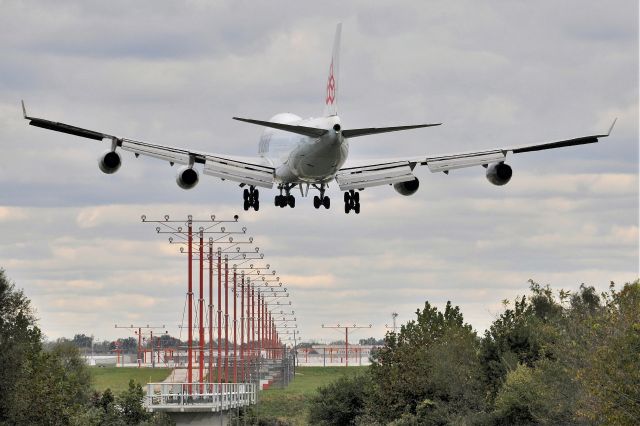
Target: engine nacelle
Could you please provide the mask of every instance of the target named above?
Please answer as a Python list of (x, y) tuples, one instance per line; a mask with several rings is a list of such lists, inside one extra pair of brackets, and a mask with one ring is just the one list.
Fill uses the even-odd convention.
[(197, 171), (191, 167), (183, 166), (177, 171), (176, 181), (179, 187), (183, 189), (190, 189), (196, 186), (199, 181), (199, 175)]
[(400, 194), (404, 196), (409, 196), (414, 194), (418, 190), (419, 186), (419, 180), (414, 177), (414, 179), (410, 181), (395, 183), (393, 186), (396, 191)]
[(494, 163), (488, 166), (486, 173), (486, 177), (492, 184), (500, 186), (507, 184), (510, 180), (512, 176), (512, 168), (508, 165), (502, 162), (498, 163)]
[(116, 172), (120, 167), (122, 163), (120, 155), (114, 151), (107, 151), (102, 154), (98, 161), (98, 164), (101, 171), (107, 174), (112, 174)]

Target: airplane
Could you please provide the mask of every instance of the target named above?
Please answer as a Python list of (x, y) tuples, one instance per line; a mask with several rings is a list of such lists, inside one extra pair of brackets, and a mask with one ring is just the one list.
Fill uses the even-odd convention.
[(437, 126), (443, 123), (433, 123), (387, 127), (344, 129), (337, 110), (341, 29), (341, 24), (337, 24), (324, 95), (324, 112), (321, 117), (304, 119), (291, 113), (279, 113), (267, 121), (236, 117), (232, 119), (264, 127), (258, 146), (258, 157), (252, 158), (215, 154), (139, 141), (44, 119), (28, 116), (22, 100), (23, 117), (33, 126), (109, 143), (111, 147), (99, 157), (98, 164), (101, 171), (108, 174), (115, 173), (123, 163), (117, 148), (134, 153), (135, 157), (142, 155), (181, 165), (177, 172), (176, 181), (179, 188), (190, 189), (198, 185), (201, 169), (203, 174), (238, 183), (243, 190), (244, 210), (259, 210), (260, 203), (258, 187), (270, 189), (275, 185), (280, 193), (274, 197), (274, 206), (294, 208), (297, 202), (291, 191), (298, 186), (302, 197), (307, 197), (310, 187), (320, 192), (313, 197), (314, 208), (330, 209), (330, 197), (324, 193), (333, 180), (344, 193), (344, 212), (360, 213), (360, 192), (367, 188), (383, 185), (392, 185), (399, 194), (406, 196), (412, 195), (419, 189), (419, 179), (412, 173), (417, 165), (426, 165), (431, 172), (443, 172), (448, 174), (450, 170), (474, 166), (486, 167), (486, 177), (493, 185), (505, 185), (512, 177), (512, 168), (505, 162), (507, 153), (522, 153), (598, 142), (598, 139), (609, 136), (615, 124), (615, 119), (607, 133), (513, 147), (499, 148), (447, 155), (425, 156), (411, 158), (373, 161), (362, 166), (343, 167), (348, 157), (350, 140), (362, 136)]

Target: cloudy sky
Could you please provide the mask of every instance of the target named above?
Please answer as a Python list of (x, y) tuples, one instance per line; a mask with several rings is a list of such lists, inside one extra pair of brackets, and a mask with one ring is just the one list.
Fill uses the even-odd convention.
[[(610, 281), (621, 283), (638, 278), (638, 2), (552, 1), (537, 2), (501, 1), (428, 2), (420, 1), (373, 2), (366, 1), (292, 2), (204, 1), (160, 2), (0, 1), (0, 231), (0, 265), (33, 301), (47, 338), (86, 333), (103, 340), (119, 336), (113, 324), (165, 324), (178, 336), (186, 292), (185, 259), (139, 217), (230, 216), (237, 214), (289, 289), (303, 338), (338, 339), (339, 333), (321, 329), (321, 324), (344, 323), (373, 324), (373, 331), (361, 331), (353, 337), (382, 336), (394, 310), (404, 322), (427, 300), (440, 307), (450, 300), (461, 307), (467, 320), (482, 332), (501, 310), (500, 300), (527, 293), (528, 278), (557, 288), (576, 289), (582, 282), (604, 290)], [(339, 109), (344, 128), (442, 122), (441, 127), (353, 139), (350, 158), (404, 157), (508, 146), (605, 132), (615, 116), (619, 120), (611, 137), (593, 145), (510, 156), (514, 177), (506, 187), (489, 185), (480, 166), (443, 175), (417, 169), (421, 189), (413, 197), (402, 197), (387, 186), (362, 192), (362, 214), (344, 215), (337, 186), (332, 188), (333, 210), (314, 210), (310, 199), (299, 199), (295, 209), (273, 208), (270, 193), (263, 191), (261, 211), (244, 213), (238, 186), (206, 176), (194, 190), (184, 191), (175, 184), (174, 172), (166, 163), (124, 154), (122, 168), (115, 176), (100, 173), (96, 160), (107, 144), (33, 128), (22, 117), (18, 101), (25, 99), (30, 114), (141, 140), (220, 153), (255, 155), (260, 128), (231, 120), (232, 115), (266, 120), (277, 112), (292, 112), (305, 117), (321, 115), (325, 81), (336, 22), (343, 22)]]

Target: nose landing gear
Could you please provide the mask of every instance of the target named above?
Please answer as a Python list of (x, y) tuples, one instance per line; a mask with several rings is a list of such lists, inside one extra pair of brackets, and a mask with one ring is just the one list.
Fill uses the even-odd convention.
[(352, 210), (357, 214), (361, 213), (360, 212), (359, 192), (352, 190), (349, 191), (344, 193), (344, 201), (345, 205), (344, 209), (347, 214)]
[(244, 189), (243, 194), (244, 203), (243, 207), (246, 212), (250, 209), (248, 208), (252, 208), (256, 211), (260, 210), (259, 209), (259, 192), (254, 186), (250, 186), (247, 190), (247, 188)]

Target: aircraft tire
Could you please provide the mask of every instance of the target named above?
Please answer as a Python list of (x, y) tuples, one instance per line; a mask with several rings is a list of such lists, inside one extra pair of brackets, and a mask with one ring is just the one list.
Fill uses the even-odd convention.
[(248, 200), (245, 200), (243, 205), (244, 211), (248, 211), (250, 206), (250, 204)]
[(289, 195), (288, 198), (287, 203), (291, 208), (295, 208), (295, 197), (291, 195)]
[(327, 196), (325, 196), (322, 201), (322, 203), (326, 210), (330, 208), (330, 198)]
[(249, 199), (250, 194), (248, 189), (245, 188), (243, 192), (243, 200), (248, 201)]
[(344, 200), (346, 206), (349, 202), (351, 197), (350, 196), (349, 192), (345, 192), (344, 195)]
[(320, 205), (321, 205), (321, 201), (319, 197), (318, 196), (314, 196), (313, 202), (314, 208), (319, 209)]
[(259, 201), (256, 199), (253, 204), (254, 211), (258, 211), (259, 209)]
[(356, 204), (359, 204), (359, 192), (355, 192), (353, 196), (353, 199)]
[(276, 195), (274, 198), (274, 204), (277, 208), (279, 206), (280, 202), (279, 197), (280, 199), (280, 195)]
[(345, 202), (344, 210), (347, 215), (350, 211), (351, 210), (350, 207), (349, 203)]
[(354, 210), (356, 214), (359, 214), (360, 212), (360, 203), (356, 203), (354, 207)]

